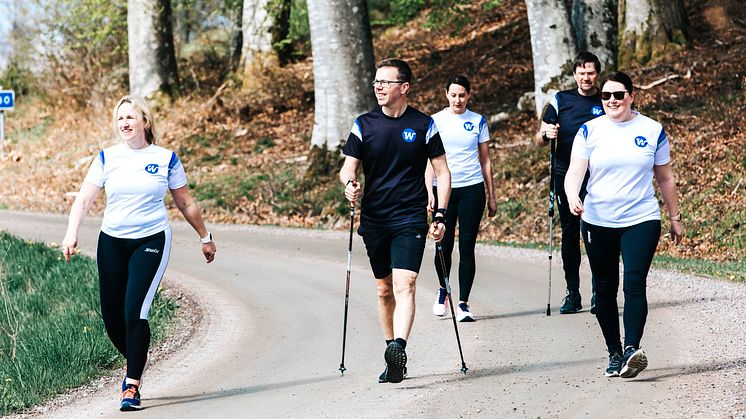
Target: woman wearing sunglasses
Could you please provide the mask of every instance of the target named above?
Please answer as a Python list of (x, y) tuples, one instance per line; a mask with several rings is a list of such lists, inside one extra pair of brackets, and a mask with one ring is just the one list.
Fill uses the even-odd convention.
[[(633, 378), (648, 366), (647, 358), (640, 346), (647, 315), (646, 278), (659, 240), (661, 229), (660, 209), (652, 185), (653, 177), (657, 182), (670, 219), (670, 237), (678, 244), (682, 238), (682, 228), (673, 172), (670, 163), (670, 142), (660, 123), (641, 114), (632, 108), (635, 98), (632, 81), (626, 73), (615, 72), (608, 75), (602, 86), (601, 97), (605, 114), (584, 124), (578, 132), (573, 145), (570, 164), (565, 183), (570, 210), (582, 218), (581, 231), (597, 290), (596, 313), (609, 353), (609, 363), (604, 376)], [(622, 346), (616, 298), (619, 285), (619, 258), (621, 254), (624, 265), (623, 287), (624, 297), (623, 319), (625, 335)], [(590, 172), (585, 200), (581, 201), (578, 194), (586, 169)]]

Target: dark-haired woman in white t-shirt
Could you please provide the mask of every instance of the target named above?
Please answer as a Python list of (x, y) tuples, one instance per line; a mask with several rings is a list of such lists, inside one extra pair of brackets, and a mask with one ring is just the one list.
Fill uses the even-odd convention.
[[(682, 229), (673, 172), (670, 163), (670, 142), (661, 124), (632, 109), (635, 96), (631, 79), (625, 73), (615, 72), (608, 75), (602, 86), (601, 96), (605, 114), (584, 124), (575, 138), (565, 185), (570, 210), (582, 218), (581, 230), (593, 276), (596, 282), (596, 315), (604, 336), (609, 354), (609, 363), (605, 373), (607, 377), (633, 378), (648, 366), (647, 357), (640, 347), (647, 315), (646, 278), (659, 240), (661, 229), (660, 209), (652, 185), (653, 177), (657, 181), (669, 216), (671, 238), (678, 244), (682, 238)], [(621, 254), (624, 265), (623, 287), (624, 297), (624, 346), (621, 341), (616, 298), (619, 285), (619, 258)], [(590, 174), (585, 200), (581, 201), (578, 194), (587, 168)]]
[[(455, 75), (447, 80), (445, 93), (450, 106), (432, 116), (440, 134), (446, 153), (446, 160), (451, 173), (451, 192), (445, 216), (446, 230), (442, 243), (443, 254), (447, 272), (451, 270), (452, 253), (455, 245), (455, 227), (458, 222), (459, 238), (459, 300), (455, 312), (457, 319), (464, 322), (474, 321), (475, 317), (468, 303), (476, 272), (475, 256), (474, 252), (478, 232), (486, 202), (490, 218), (496, 214), (496, 207), (489, 151), (489, 134), (486, 119), (481, 115), (471, 111), (467, 107), (470, 96), (470, 84), (467, 78), (461, 75)], [(443, 272), (438, 255), (435, 255), (435, 265), (440, 284), (433, 306), (433, 313), (438, 316), (446, 316), (448, 304)], [(429, 187), (429, 206), (431, 211), (442, 206), (437, 203), (437, 190), (432, 168), (428, 165), (426, 173), (426, 183)]]

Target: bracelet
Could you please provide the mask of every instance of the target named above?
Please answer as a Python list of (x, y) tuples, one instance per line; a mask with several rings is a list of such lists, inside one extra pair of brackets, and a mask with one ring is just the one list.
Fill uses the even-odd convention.
[(346, 186), (350, 184), (351, 183), (353, 183), (354, 185), (355, 180), (353, 179), (349, 179), (346, 184)]
[(447, 213), (447, 208), (438, 208), (437, 210), (436, 208), (435, 214), (439, 213), (443, 215), (445, 217)]
[(213, 237), (211, 233), (208, 231), (207, 235), (204, 237), (200, 237), (200, 242), (203, 244), (207, 244), (213, 241)]
[(680, 211), (675, 215), (673, 215), (673, 216), (669, 214), (669, 217), (670, 221), (675, 221), (680, 222), (681, 220), (681, 213)]

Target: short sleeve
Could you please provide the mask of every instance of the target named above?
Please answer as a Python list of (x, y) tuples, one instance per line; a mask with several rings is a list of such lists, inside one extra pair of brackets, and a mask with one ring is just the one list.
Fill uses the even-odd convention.
[(484, 143), (490, 140), (489, 135), (488, 125), (485, 117), (483, 116), (482, 115), (479, 125), (479, 134), (478, 143)]
[(664, 165), (670, 162), (670, 143), (666, 133), (664, 129), (662, 128), (658, 138), (656, 148), (654, 165), (659, 166)]
[(428, 154), (428, 158), (438, 157), (445, 154), (445, 150), (437, 126), (431, 117), (426, 137), (427, 150)]
[(169, 163), (168, 176), (168, 181), (169, 189), (179, 189), (187, 184), (187, 180), (184, 168), (181, 162), (178, 158), (175, 153), (172, 152), (172, 155)]
[(103, 169), (105, 160), (104, 151), (102, 150), (94, 159), (90, 166), (87, 174), (84, 181), (90, 183), (99, 187), (104, 187), (104, 182), (105, 182)]
[(356, 119), (351, 129), (351, 131), (345, 144), (343, 148), (343, 153), (347, 156), (353, 157), (358, 159), (362, 159), (363, 152), (362, 133), (362, 129), (360, 125), (359, 119)]
[(571, 154), (571, 158), (576, 158), (585, 160), (589, 160), (590, 155), (588, 148), (588, 128), (586, 124), (583, 124), (577, 133), (574, 139)]
[(548, 124), (556, 124), (558, 120), (558, 94), (555, 94), (550, 100), (548, 105), (545, 110), (542, 121)]

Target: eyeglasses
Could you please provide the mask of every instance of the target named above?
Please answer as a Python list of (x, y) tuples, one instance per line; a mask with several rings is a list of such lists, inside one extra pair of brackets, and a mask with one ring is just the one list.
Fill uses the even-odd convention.
[(370, 84), (374, 87), (378, 85), (379, 85), (384, 88), (388, 88), (394, 83), (406, 83), (406, 81), (396, 80), (380, 80), (376, 79)]
[(625, 96), (628, 92), (626, 91), (616, 91), (614, 92), (602, 91), (600, 95), (602, 100), (606, 101), (610, 100), (612, 95), (617, 100), (623, 100)]

